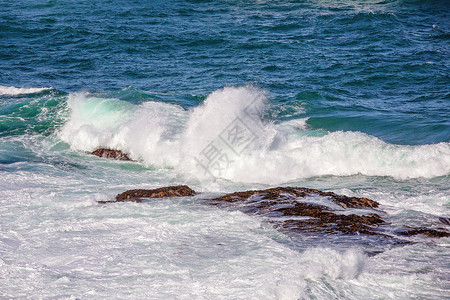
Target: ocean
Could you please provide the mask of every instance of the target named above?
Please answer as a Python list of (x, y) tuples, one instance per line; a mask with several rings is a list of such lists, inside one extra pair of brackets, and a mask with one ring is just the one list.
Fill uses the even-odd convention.
[[(271, 216), (248, 212), (234, 205), (223, 207), (207, 203), (210, 199), (233, 192), (284, 186), (304, 187), (354, 197), (363, 197), (378, 201), (385, 235), (394, 235), (399, 227), (450, 230), (450, 85), (449, 70), (450, 6), (448, 1), (414, 0), (272, 0), (190, 0), (144, 1), (0, 0), (0, 299), (430, 299), (450, 299), (450, 237), (432, 238), (421, 234), (392, 240), (362, 233), (317, 233), (280, 230)], [(197, 196), (149, 199), (140, 203), (131, 202), (100, 204), (129, 189), (149, 189), (185, 184), (197, 192)], [(99, 147), (123, 151), (132, 161), (111, 160), (90, 154)]]

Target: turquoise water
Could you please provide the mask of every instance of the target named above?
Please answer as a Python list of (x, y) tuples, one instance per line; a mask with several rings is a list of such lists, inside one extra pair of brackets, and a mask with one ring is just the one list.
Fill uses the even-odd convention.
[[(449, 217), (450, 187), (449, 1), (100, 1), (95, 3), (66, 1), (0, 1), (0, 285), (0, 297), (9, 298), (294, 299), (408, 299), (414, 297), (442, 300), (449, 288), (449, 239), (410, 238), (413, 244), (397, 246), (359, 236), (313, 237), (281, 234), (264, 218), (204, 205), (203, 200), (225, 192), (286, 185), (304, 186), (378, 200), (390, 224), (447, 228), (438, 217)], [(152, 188), (175, 184), (187, 184), (202, 194), (185, 199), (166, 199), (140, 204), (121, 204), (99, 207), (95, 201), (112, 199), (116, 194), (132, 188)], [(138, 162), (107, 161), (87, 154), (99, 147), (119, 148)], [(230, 160), (220, 168), (203, 168), (204, 153), (213, 144)], [(230, 128), (245, 128), (241, 143), (229, 146)]]

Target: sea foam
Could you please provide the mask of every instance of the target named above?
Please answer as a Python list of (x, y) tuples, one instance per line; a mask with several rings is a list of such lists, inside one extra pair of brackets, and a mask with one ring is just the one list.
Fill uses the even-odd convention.
[(75, 150), (90, 151), (101, 146), (126, 151), (134, 159), (151, 166), (173, 168), (202, 180), (209, 178), (221, 178), (233, 181), (277, 184), (301, 178), (330, 175), (337, 176), (347, 176), (359, 174), (370, 176), (389, 176), (399, 179), (444, 176), (450, 174), (450, 143), (414, 146), (389, 144), (375, 137), (359, 132), (328, 132), (308, 130), (306, 117), (277, 124), (264, 120), (264, 111), (268, 104), (267, 92), (252, 86), (224, 87), (211, 93), (202, 104), (187, 111), (177, 105), (159, 102), (145, 102), (138, 105), (116, 99), (95, 98), (87, 94), (71, 94), (67, 103), (71, 109), (70, 118), (60, 132), (60, 137)]
[(39, 93), (48, 90), (53, 89), (51, 88), (42, 87), (40, 88), (20, 88), (12, 86), (6, 86), (0, 85), (0, 96), (13, 96), (31, 94)]

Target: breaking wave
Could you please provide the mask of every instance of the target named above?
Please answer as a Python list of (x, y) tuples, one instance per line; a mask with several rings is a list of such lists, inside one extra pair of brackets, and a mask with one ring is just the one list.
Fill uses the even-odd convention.
[(359, 132), (326, 132), (307, 128), (307, 118), (295, 119), (277, 124), (263, 120), (264, 111), (268, 104), (268, 97), (265, 91), (253, 86), (226, 87), (210, 94), (201, 105), (187, 110), (177, 105), (152, 101), (135, 104), (116, 99), (97, 98), (87, 94), (70, 94), (68, 103), (72, 113), (58, 135), (75, 150), (90, 151), (103, 147), (121, 150), (129, 153), (131, 158), (152, 166), (173, 168), (202, 180), (209, 178), (220, 178), (240, 182), (268, 183), (272, 184), (287, 182), (297, 179), (318, 176), (346, 176), (359, 174), (369, 176), (389, 176), (399, 179), (444, 176), (450, 174), (450, 143), (413, 146), (389, 144), (375, 137)]

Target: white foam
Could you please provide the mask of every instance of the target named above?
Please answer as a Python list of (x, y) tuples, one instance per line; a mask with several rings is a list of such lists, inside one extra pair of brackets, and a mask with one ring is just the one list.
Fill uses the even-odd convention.
[[(368, 176), (389, 176), (399, 179), (444, 176), (450, 174), (450, 143), (414, 146), (388, 144), (379, 139), (360, 132), (334, 132), (326, 134), (307, 131), (307, 118), (293, 120), (280, 124), (264, 123), (261, 117), (268, 102), (266, 92), (252, 86), (228, 87), (214, 92), (208, 96), (204, 103), (188, 112), (176, 105), (158, 102), (148, 102), (137, 105), (115, 99), (101, 99), (82, 94), (70, 95), (68, 103), (72, 111), (70, 119), (61, 130), (60, 137), (76, 150), (91, 151), (98, 147), (105, 147), (122, 150), (131, 154), (132, 159), (141, 160), (146, 164), (172, 168), (196, 177), (201, 181), (211, 177), (219, 177), (233, 181), (277, 184), (301, 178), (330, 175), (345, 176), (360, 174)], [(237, 138), (238, 131), (241, 135)]]
[(324, 276), (334, 279), (355, 279), (362, 273), (367, 257), (362, 252), (355, 249), (350, 249), (342, 253), (330, 248), (311, 248), (302, 253), (301, 260), (304, 262), (301, 264), (304, 271), (305, 278), (317, 280)]
[[(351, 242), (344, 242), (347, 249), (343, 251), (335, 247), (317, 247), (317, 240), (301, 236), (285, 236), (260, 218), (242, 213), (205, 205), (201, 199), (210, 199), (217, 194), (206, 192), (194, 197), (157, 199), (141, 203), (119, 203), (108, 205), (96, 205), (97, 200), (110, 200), (118, 193), (131, 188), (151, 188), (173, 184), (171, 176), (155, 170), (136, 172), (113, 167), (114, 163), (93, 164), (86, 158), (47, 151), (35, 140), (30, 140), (26, 148), (44, 155), (62, 155), (57, 159), (83, 167), (66, 169), (59, 165), (30, 161), (22, 164), (15, 172), (0, 170), (0, 206), (2, 210), (0, 241), (0, 298), (32, 298), (36, 293), (46, 298), (98, 298), (102, 297), (162, 299), (182, 297), (192, 299), (296, 299), (303, 298), (326, 299), (368, 299), (376, 295), (381, 298), (407, 298), (417, 297), (439, 299), (446, 293), (448, 261), (445, 251), (449, 244), (447, 239), (440, 239), (439, 246), (432, 241), (388, 249), (383, 253), (369, 257), (360, 250), (352, 248)], [(89, 126), (100, 132), (109, 128), (114, 124), (119, 128), (130, 126), (132, 118), (138, 116), (136, 108), (146, 110), (140, 106), (131, 106), (128, 117), (123, 120), (92, 120)], [(110, 115), (107, 108), (116, 105), (125, 111), (128, 104), (110, 100), (80, 97), (81, 103), (90, 104), (100, 114)], [(391, 202), (404, 201), (405, 188), (389, 184), (385, 189), (393, 193), (391, 198), (379, 195)], [(424, 188), (417, 187), (417, 193), (431, 197), (445, 195), (432, 190), (434, 186), (429, 184)], [(177, 134), (169, 135), (179, 141), (186, 130), (183, 126)], [(253, 185), (233, 184), (233, 190), (248, 189)], [(410, 193), (414, 194), (415, 181), (405, 183)], [(181, 119), (187, 121), (188, 113), (180, 109)], [(446, 211), (446, 202), (442, 202), (442, 211)], [(173, 128), (160, 122), (159, 127)], [(404, 206), (406, 214), (410, 213), (409, 206)], [(158, 106), (151, 111), (165, 110)], [(372, 250), (368, 244), (363, 250)], [(367, 192), (374, 189), (370, 184)]]
[(40, 88), (19, 88), (12, 86), (6, 86), (0, 85), (0, 95), (9, 96), (14, 96), (19, 95), (30, 94), (39, 93), (46, 90), (50, 90), (51, 88), (42, 87)]
[(92, 151), (100, 147), (122, 150), (130, 154), (131, 158), (143, 161), (148, 164), (156, 164), (164, 166), (171, 166), (176, 165), (179, 151), (176, 142), (172, 141), (184, 122), (176, 117), (182, 118), (188, 114), (180, 107), (159, 102), (146, 102), (137, 106), (117, 99), (105, 99), (90, 97), (86, 94), (73, 94), (69, 96), (68, 103), (72, 111), (70, 119), (60, 132), (60, 138), (69, 143), (72, 149), (84, 151)]
[[(214, 164), (207, 171), (215, 176), (235, 181), (275, 184), (308, 177), (329, 175), (344, 176), (359, 174), (371, 176), (390, 176), (401, 179), (421, 177), (432, 177), (450, 174), (450, 143), (418, 146), (404, 146), (388, 144), (374, 137), (358, 132), (335, 132), (322, 136), (310, 136), (305, 132), (307, 119), (293, 120), (278, 125), (261, 123), (262, 107), (267, 101), (265, 93), (251, 86), (244, 87), (229, 87), (212, 93), (201, 106), (195, 108), (190, 116), (185, 137), (190, 142), (184, 144), (182, 148), (192, 156), (184, 155), (183, 161), (190, 171), (195, 170), (195, 175), (200, 178), (205, 177), (205, 169), (191, 167), (194, 160), (190, 157), (201, 157), (210, 149), (206, 147), (211, 141), (229, 157), (229, 166), (220, 172), (214, 172)], [(240, 117), (244, 126), (249, 127), (257, 137), (243, 152), (235, 154), (223, 141), (235, 117)], [(255, 114), (248, 116), (245, 110), (256, 105)]]

